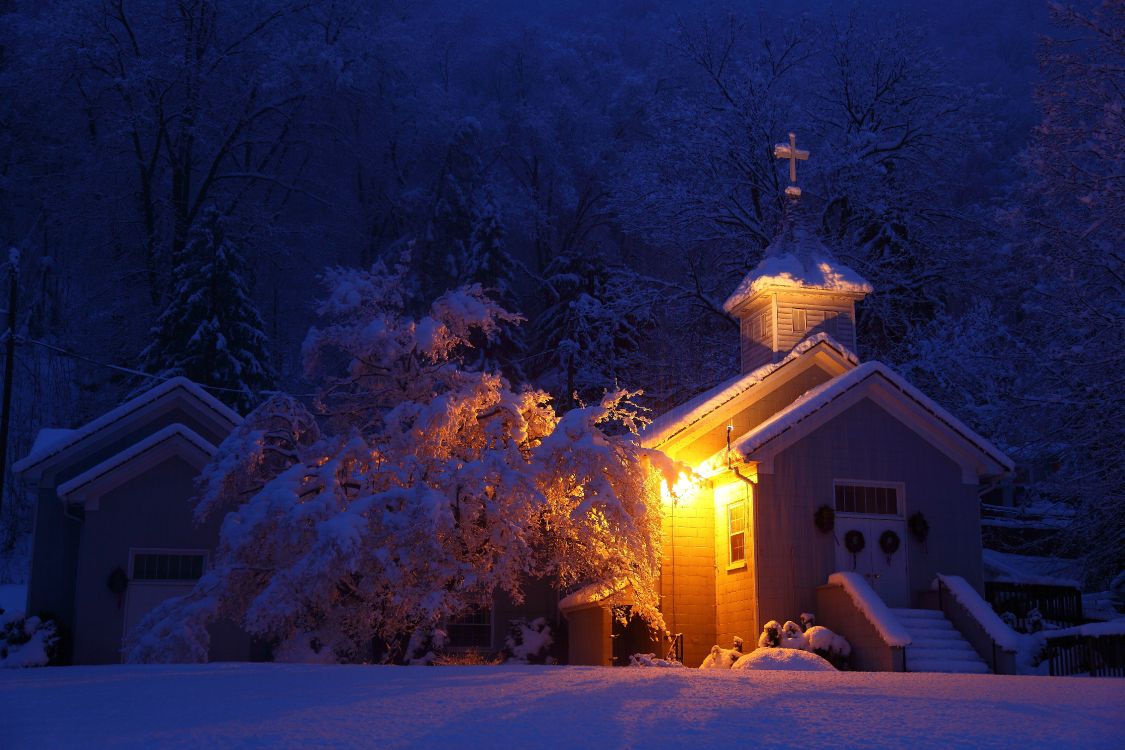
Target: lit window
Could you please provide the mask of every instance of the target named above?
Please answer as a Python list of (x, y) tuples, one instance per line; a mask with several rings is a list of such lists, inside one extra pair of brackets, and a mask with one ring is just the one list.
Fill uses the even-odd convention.
[(197, 581), (203, 574), (205, 555), (201, 553), (169, 554), (158, 553), (134, 553), (133, 558), (133, 580), (164, 581)]
[(746, 560), (746, 503), (743, 499), (729, 504), (727, 508), (729, 536), (729, 562), (732, 564)]
[(877, 515), (899, 515), (899, 509), (898, 488), (891, 486), (872, 486), (836, 483), (835, 488), (835, 507), (837, 512)]

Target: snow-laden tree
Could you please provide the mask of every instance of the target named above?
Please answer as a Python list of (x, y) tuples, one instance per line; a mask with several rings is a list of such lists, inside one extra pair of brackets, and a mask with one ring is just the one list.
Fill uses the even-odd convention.
[(534, 362), (539, 381), (552, 391), (562, 404), (595, 403), (605, 394), (617, 389), (619, 381), (630, 381), (638, 375), (643, 361), (641, 353), (645, 333), (653, 327), (654, 292), (641, 279), (624, 268), (610, 266), (598, 254), (575, 253), (557, 256), (548, 266), (542, 292), (550, 302), (535, 320), (536, 345), (540, 353)]
[(152, 340), (140, 356), (145, 370), (161, 377), (185, 376), (202, 385), (215, 387), (217, 396), (241, 412), (249, 411), (260, 401), (260, 391), (274, 387), (275, 378), (270, 361), (269, 344), (261, 317), (250, 296), (251, 275), (247, 262), (236, 244), (226, 234), (223, 217), (212, 207), (203, 212), (174, 268), (172, 289), (166, 306), (152, 330)]
[(1125, 98), (1125, 5), (1104, 2), (1088, 13), (1056, 5), (1051, 16), (1062, 32), (1043, 40), (1040, 55), (1043, 74), (1035, 93), (1043, 114), (1026, 154), (1027, 175), (1021, 217), (1027, 240), (1019, 249), (1016, 264), (1023, 286), (1021, 331), (1038, 352), (1034, 375), (1021, 397), (1032, 436), (1026, 449), (1054, 460), (1060, 469), (1030, 490), (1034, 500), (1064, 504), (1074, 517), (1058, 552), (1082, 558), (1090, 585), (1104, 586), (1125, 567), (1125, 400), (1121, 397), (1125, 364), (1125, 193)]
[(544, 391), (513, 391), (498, 374), (463, 369), (456, 358), (476, 331), (489, 335), (514, 318), (473, 285), (443, 294), (416, 318), (408, 313), (406, 262), (389, 271), (379, 264), (370, 271), (334, 269), (324, 275), (329, 294), (319, 309), (328, 325), (310, 330), (305, 346), (306, 375), (321, 386), (311, 409), (291, 397), (275, 396), (256, 410), (223, 444), (202, 478), (198, 516), (226, 513), (214, 565), (189, 596), (158, 607), (130, 638), (129, 657), (137, 661), (206, 659), (206, 622), (223, 615), (278, 643), (280, 651), (353, 661), (371, 659), (373, 641), (385, 642), (390, 658), (403, 658), (410, 638), (502, 591), (518, 599), (527, 576), (550, 577), (562, 588), (581, 581), (630, 581), (638, 595), (635, 610), (659, 625), (657, 581), (661, 509), (660, 486), (676, 469), (661, 454), (643, 449), (628, 437), (608, 437), (602, 428), (613, 421), (635, 430), (638, 417), (627, 392), (615, 390), (595, 405), (557, 417)]

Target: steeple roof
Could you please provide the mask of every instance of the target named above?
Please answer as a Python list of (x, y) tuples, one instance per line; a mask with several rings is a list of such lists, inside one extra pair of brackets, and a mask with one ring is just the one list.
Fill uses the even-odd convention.
[(822, 244), (816, 235), (799, 221), (786, 221), (787, 226), (766, 249), (762, 260), (743, 280), (723, 304), (723, 309), (732, 314), (745, 302), (767, 288), (802, 288), (838, 292), (862, 296), (872, 291), (872, 286), (857, 272), (836, 260), (830, 250)]

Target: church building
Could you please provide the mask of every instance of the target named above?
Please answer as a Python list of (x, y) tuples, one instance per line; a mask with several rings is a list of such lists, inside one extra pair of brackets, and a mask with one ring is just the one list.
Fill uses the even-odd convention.
[[(787, 224), (723, 305), (741, 324), (741, 374), (655, 419), (641, 435), (642, 443), (692, 467), (705, 486), (691, 496), (666, 500), (660, 594), (664, 621), (686, 665), (698, 666), (715, 644), (729, 648), (737, 636), (752, 644), (767, 621), (796, 621), (805, 612), (851, 640), (860, 666), (897, 669), (891, 655), (881, 653), (879, 631), (893, 618), (915, 626), (915, 667), (931, 656), (926, 638), (949, 624), (928, 622), (940, 614), (932, 591), (937, 575), (956, 576), (978, 593), (983, 590), (979, 487), (1013, 470), (1012, 460), (881, 362), (861, 362), (856, 355), (856, 304), (873, 290), (868, 282), (844, 265), (800, 222), (793, 185)], [(613, 662), (615, 641), (625, 637), (612, 616), (612, 606), (629, 604), (627, 590), (607, 596), (577, 597), (561, 604), (571, 623), (571, 661)], [(882, 620), (852, 603), (829, 578), (842, 571), (882, 602)], [(981, 672), (979, 656), (963, 641), (948, 645)], [(775, 150), (780, 157), (805, 158), (791, 143)]]

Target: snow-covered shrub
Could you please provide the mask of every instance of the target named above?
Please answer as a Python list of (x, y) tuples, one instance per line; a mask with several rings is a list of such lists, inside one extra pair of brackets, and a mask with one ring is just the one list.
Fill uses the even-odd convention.
[(740, 653), (744, 652), (744, 640), (738, 636), (733, 637), (733, 650), (734, 650)]
[(792, 671), (837, 671), (833, 665), (818, 655), (797, 649), (777, 648), (759, 648), (737, 660), (731, 668), (735, 670), (769, 670)]
[(1041, 612), (1037, 607), (1032, 607), (1027, 614), (1027, 623), (1028, 631), (1032, 633), (1036, 633), (1043, 630), (1045, 626), (1044, 619)]
[(813, 613), (804, 612), (800, 614), (799, 619), (803, 630), (807, 631), (808, 630), (815, 625), (816, 619)]
[(780, 645), (782, 648), (799, 649), (804, 649), (808, 645), (801, 627), (792, 621), (786, 621), (781, 631)]
[(25, 617), (21, 612), (10, 612), (0, 609), (0, 668), (17, 668), (43, 666), (48, 665), (54, 656), (58, 638), (55, 622), (37, 617)]
[(734, 649), (725, 649), (715, 644), (705, 659), (700, 665), (699, 669), (730, 669), (733, 664), (743, 655), (742, 652)]
[(806, 649), (820, 656), (829, 662), (837, 669), (844, 670), (850, 667), (850, 658), (851, 650), (850, 645), (846, 639), (827, 628), (820, 626), (814, 626), (805, 631)]
[(327, 325), (310, 330), (304, 346), (306, 378), (320, 386), (312, 410), (295, 398), (277, 395), (251, 413), (222, 445), (201, 477), (197, 517), (225, 513), (213, 567), (189, 596), (155, 611), (129, 640), (127, 655), (133, 661), (198, 661), (206, 658), (205, 625), (222, 614), (253, 633), (281, 643), (313, 636), (341, 662), (366, 659), (373, 640), (384, 642), (389, 660), (409, 660), (411, 633), (430, 632), (442, 621), (502, 590), (519, 602), (524, 579), (547, 576), (565, 587), (579, 581), (628, 580), (634, 593), (633, 611), (661, 628), (657, 589), (661, 528), (661, 483), (674, 484), (680, 468), (658, 452), (643, 448), (628, 435), (644, 423), (628, 391), (614, 391), (593, 405), (557, 415), (546, 392), (525, 389), (516, 393), (499, 374), (462, 369), (459, 358), (474, 334), (493, 336), (501, 324), (519, 321), (488, 298), (477, 284), (448, 292), (424, 307), (411, 300), (405, 260), (391, 271), (379, 263), (369, 271), (331, 269), (324, 275), (329, 294), (319, 307)]
[(766, 623), (759, 638), (758, 644), (759, 648), (775, 648), (781, 646), (781, 625), (776, 621), (772, 620)]
[(812, 652), (828, 661), (837, 669), (847, 669), (850, 665), (851, 648), (847, 640), (825, 627), (814, 625), (815, 615), (803, 612), (800, 619), (807, 626), (802, 633), (802, 627), (791, 621), (787, 621), (783, 626), (774, 620), (767, 622), (759, 639), (759, 649), (779, 648)]
[(682, 668), (684, 665), (680, 662), (673, 659), (664, 659), (658, 658), (652, 653), (642, 654), (639, 653), (630, 655), (630, 659), (629, 666), (638, 667)]
[(539, 617), (528, 622), (525, 618), (511, 621), (507, 638), (505, 643), (506, 649), (511, 659), (532, 664), (545, 664), (549, 658), (549, 650), (553, 642), (553, 638), (550, 626), (545, 618)]

